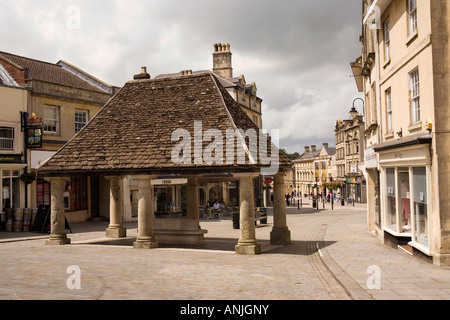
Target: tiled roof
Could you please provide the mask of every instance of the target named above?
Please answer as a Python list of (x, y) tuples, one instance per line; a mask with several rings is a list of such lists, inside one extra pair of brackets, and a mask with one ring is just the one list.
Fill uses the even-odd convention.
[[(208, 70), (202, 70), (198, 71), (191, 71), (192, 75), (196, 75), (206, 73), (208, 72), (213, 73), (223, 87), (228, 88), (232, 88), (236, 86), (239, 80), (238, 78), (234, 78), (226, 79)], [(155, 79), (172, 78), (181, 76), (180, 75), (180, 73), (171, 73), (167, 74), (161, 74), (155, 77)]]
[(46, 82), (93, 91), (106, 92), (98, 87), (91, 84), (65, 69), (61, 66), (56, 64), (41, 61), (20, 56), (4, 52), (0, 52), (0, 59), (2, 59), (12, 63), (26, 70), (26, 79)]
[[(171, 155), (173, 149), (180, 141), (172, 141), (172, 133), (177, 129), (187, 129), (194, 142), (194, 121), (202, 121), (203, 133), (210, 129), (219, 129), (225, 140), (227, 129), (253, 129), (258, 133), (259, 129), (227, 92), (211, 72), (201, 74), (157, 79), (132, 81), (128, 82), (81, 131), (55, 155), (39, 168), (39, 174), (46, 176), (56, 176), (76, 174), (111, 174), (164, 173), (213, 172), (256, 171), (261, 167), (260, 163), (255, 165), (248, 162), (244, 165), (238, 167), (236, 158), (233, 165), (222, 164), (194, 164), (194, 146), (191, 154), (192, 164), (174, 165)], [(280, 167), (289, 167), (293, 164), (284, 154), (280, 154)], [(203, 140), (203, 149), (211, 143)], [(224, 141), (224, 153), (226, 148)]]

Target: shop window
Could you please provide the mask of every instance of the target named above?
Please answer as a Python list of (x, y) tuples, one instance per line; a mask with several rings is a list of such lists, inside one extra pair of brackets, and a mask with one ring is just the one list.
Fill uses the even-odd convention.
[(427, 247), (428, 247), (428, 221), (427, 208), (428, 210), (427, 201), (427, 194), (426, 171), (426, 167), (418, 167), (413, 169), (413, 197), (415, 220), (415, 224), (414, 237), (417, 242)]
[(387, 195), (387, 199), (386, 206), (387, 204), (386, 220), (387, 226), (391, 229), (395, 231), (397, 230), (396, 204), (396, 195), (395, 172), (395, 168), (386, 168), (386, 177)]
[(374, 187), (375, 207), (376, 217), (376, 221), (375, 221), (378, 226), (381, 226), (381, 219), (380, 200), (380, 195), (379, 172), (377, 169), (376, 175), (374, 181)]
[(409, 172), (409, 168), (398, 168), (398, 179), (399, 201), (399, 207), (400, 219), (401, 225), (400, 232), (405, 233), (411, 233), (411, 227), (410, 220), (411, 216), (410, 197), (410, 189)]
[(3, 170), (1, 173), (1, 195), (0, 200), (1, 198), (1, 204), (3, 209), (10, 208), (20, 208), (20, 183), (19, 178), (20, 170)]

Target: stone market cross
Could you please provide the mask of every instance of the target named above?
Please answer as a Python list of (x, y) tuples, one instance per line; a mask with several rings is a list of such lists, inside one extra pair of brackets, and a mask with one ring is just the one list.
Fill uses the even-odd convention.
[[(107, 237), (117, 238), (126, 237), (126, 230), (122, 225), (121, 178), (130, 177), (139, 181), (138, 222), (138, 233), (134, 248), (157, 248), (158, 242), (202, 244), (205, 231), (199, 227), (199, 197), (198, 180), (206, 174), (229, 174), (239, 180), (240, 238), (234, 252), (241, 254), (260, 254), (260, 248), (255, 233), (255, 213), (253, 179), (261, 175), (261, 169), (268, 165), (252, 158), (248, 146), (248, 137), (235, 137), (236, 151), (241, 146), (246, 153), (245, 162), (200, 163), (192, 161), (174, 164), (172, 151), (178, 142), (171, 139), (173, 132), (177, 129), (187, 130), (193, 134), (195, 121), (201, 121), (203, 131), (218, 130), (224, 137), (229, 129), (245, 132), (252, 129), (259, 133), (258, 128), (211, 72), (161, 79), (151, 79), (144, 67), (141, 74), (137, 75), (122, 88), (82, 130), (51, 158), (38, 168), (38, 174), (51, 182), (51, 234), (46, 244), (71, 244), (65, 233), (64, 186), (67, 180), (75, 176), (103, 176), (109, 180), (110, 196), (110, 223), (106, 231)], [(173, 219), (155, 219), (154, 189), (151, 180), (170, 175), (187, 179), (187, 213), (185, 218)], [(284, 173), (292, 167), (291, 160), (272, 143), (271, 138), (267, 134), (267, 153), (278, 152), (278, 173), (274, 174), (274, 225), (271, 234), (271, 244), (290, 244), (290, 232), (287, 226), (284, 190)], [(196, 146), (195, 141), (187, 156), (194, 160), (196, 150), (205, 150), (209, 141), (202, 141), (203, 146)], [(262, 147), (260, 139), (257, 147)], [(234, 156), (237, 161), (237, 151)]]

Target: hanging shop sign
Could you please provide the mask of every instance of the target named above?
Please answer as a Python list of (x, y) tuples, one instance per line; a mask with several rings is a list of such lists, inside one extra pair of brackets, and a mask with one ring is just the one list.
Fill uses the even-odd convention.
[(42, 148), (42, 140), (43, 122), (41, 118), (33, 118), (27, 120), (27, 147), (31, 149)]

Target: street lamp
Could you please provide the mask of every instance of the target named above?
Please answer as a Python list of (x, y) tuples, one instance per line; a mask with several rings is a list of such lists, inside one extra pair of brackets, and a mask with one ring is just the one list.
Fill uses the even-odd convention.
[(363, 118), (365, 115), (365, 101), (361, 98), (356, 98), (353, 102), (353, 109), (351, 110), (356, 110), (355, 106), (355, 102), (358, 100), (361, 100), (363, 104)]

